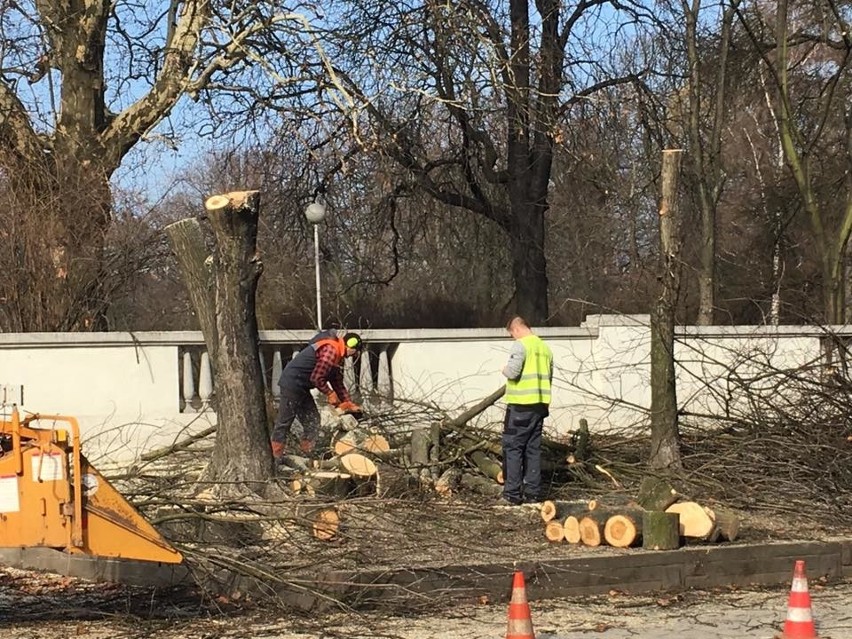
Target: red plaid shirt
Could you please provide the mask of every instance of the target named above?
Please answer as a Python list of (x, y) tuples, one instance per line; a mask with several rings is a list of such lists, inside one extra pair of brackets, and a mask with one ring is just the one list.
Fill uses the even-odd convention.
[(310, 380), (312, 385), (327, 396), (332, 392), (336, 393), (341, 402), (352, 400), (343, 382), (342, 361), (338, 362), (336, 348), (331, 344), (327, 344), (320, 347), (316, 352), (316, 362)]

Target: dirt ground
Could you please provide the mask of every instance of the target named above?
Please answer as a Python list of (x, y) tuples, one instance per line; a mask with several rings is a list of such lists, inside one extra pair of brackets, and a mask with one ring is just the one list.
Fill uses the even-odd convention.
[[(0, 639), (141, 639), (148, 636), (164, 639), (437, 639), (496, 639), (506, 632), (506, 606), (487, 603), (454, 607), (449, 601), (429, 614), (336, 613), (322, 616), (286, 615), (256, 607), (219, 609), (214, 601), (194, 598), (181, 593), (92, 584), (66, 578), (6, 569), (0, 572)], [(723, 637), (742, 639), (768, 639), (784, 626), (788, 587), (756, 589), (724, 589), (649, 596), (628, 596), (614, 592), (607, 596), (530, 601), (532, 619), (539, 639), (571, 639), (587, 635), (607, 639), (716, 639)], [(810, 590), (821, 639), (847, 639), (852, 636), (852, 581), (829, 583), (813, 581)]]

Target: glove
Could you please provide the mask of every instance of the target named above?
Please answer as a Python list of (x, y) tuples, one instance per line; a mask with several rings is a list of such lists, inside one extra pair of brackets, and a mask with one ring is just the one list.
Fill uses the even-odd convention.
[(341, 404), (340, 400), (337, 394), (333, 391), (327, 395), (327, 399), (330, 406), (336, 407)]
[(313, 451), (315, 446), (315, 442), (311, 440), (307, 439), (300, 439), (300, 449), (302, 453), (308, 455)]
[(362, 412), (361, 406), (351, 401), (346, 401), (339, 404), (338, 408), (346, 413), (358, 413)]

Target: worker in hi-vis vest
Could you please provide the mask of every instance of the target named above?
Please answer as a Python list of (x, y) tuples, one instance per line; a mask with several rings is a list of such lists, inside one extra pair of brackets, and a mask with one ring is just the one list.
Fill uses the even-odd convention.
[(507, 329), (515, 341), (507, 363), (502, 372), (507, 379), (504, 399), (507, 405), (502, 436), (504, 485), (502, 499), (509, 504), (536, 503), (542, 499), (541, 472), (541, 443), (544, 418), (548, 416), (551, 399), (551, 387), (553, 367), (551, 350), (543, 340), (533, 333), (525, 319), (516, 315), (507, 325)]

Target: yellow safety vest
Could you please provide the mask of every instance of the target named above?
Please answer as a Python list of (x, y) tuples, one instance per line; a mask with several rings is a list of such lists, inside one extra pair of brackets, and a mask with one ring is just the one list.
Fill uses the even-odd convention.
[(507, 380), (506, 389), (504, 398), (507, 404), (520, 405), (545, 404), (549, 405), (551, 400), (551, 380), (552, 354), (550, 349), (541, 338), (535, 335), (529, 335), (519, 339), (525, 350), (524, 366), (520, 377), (516, 380)]

